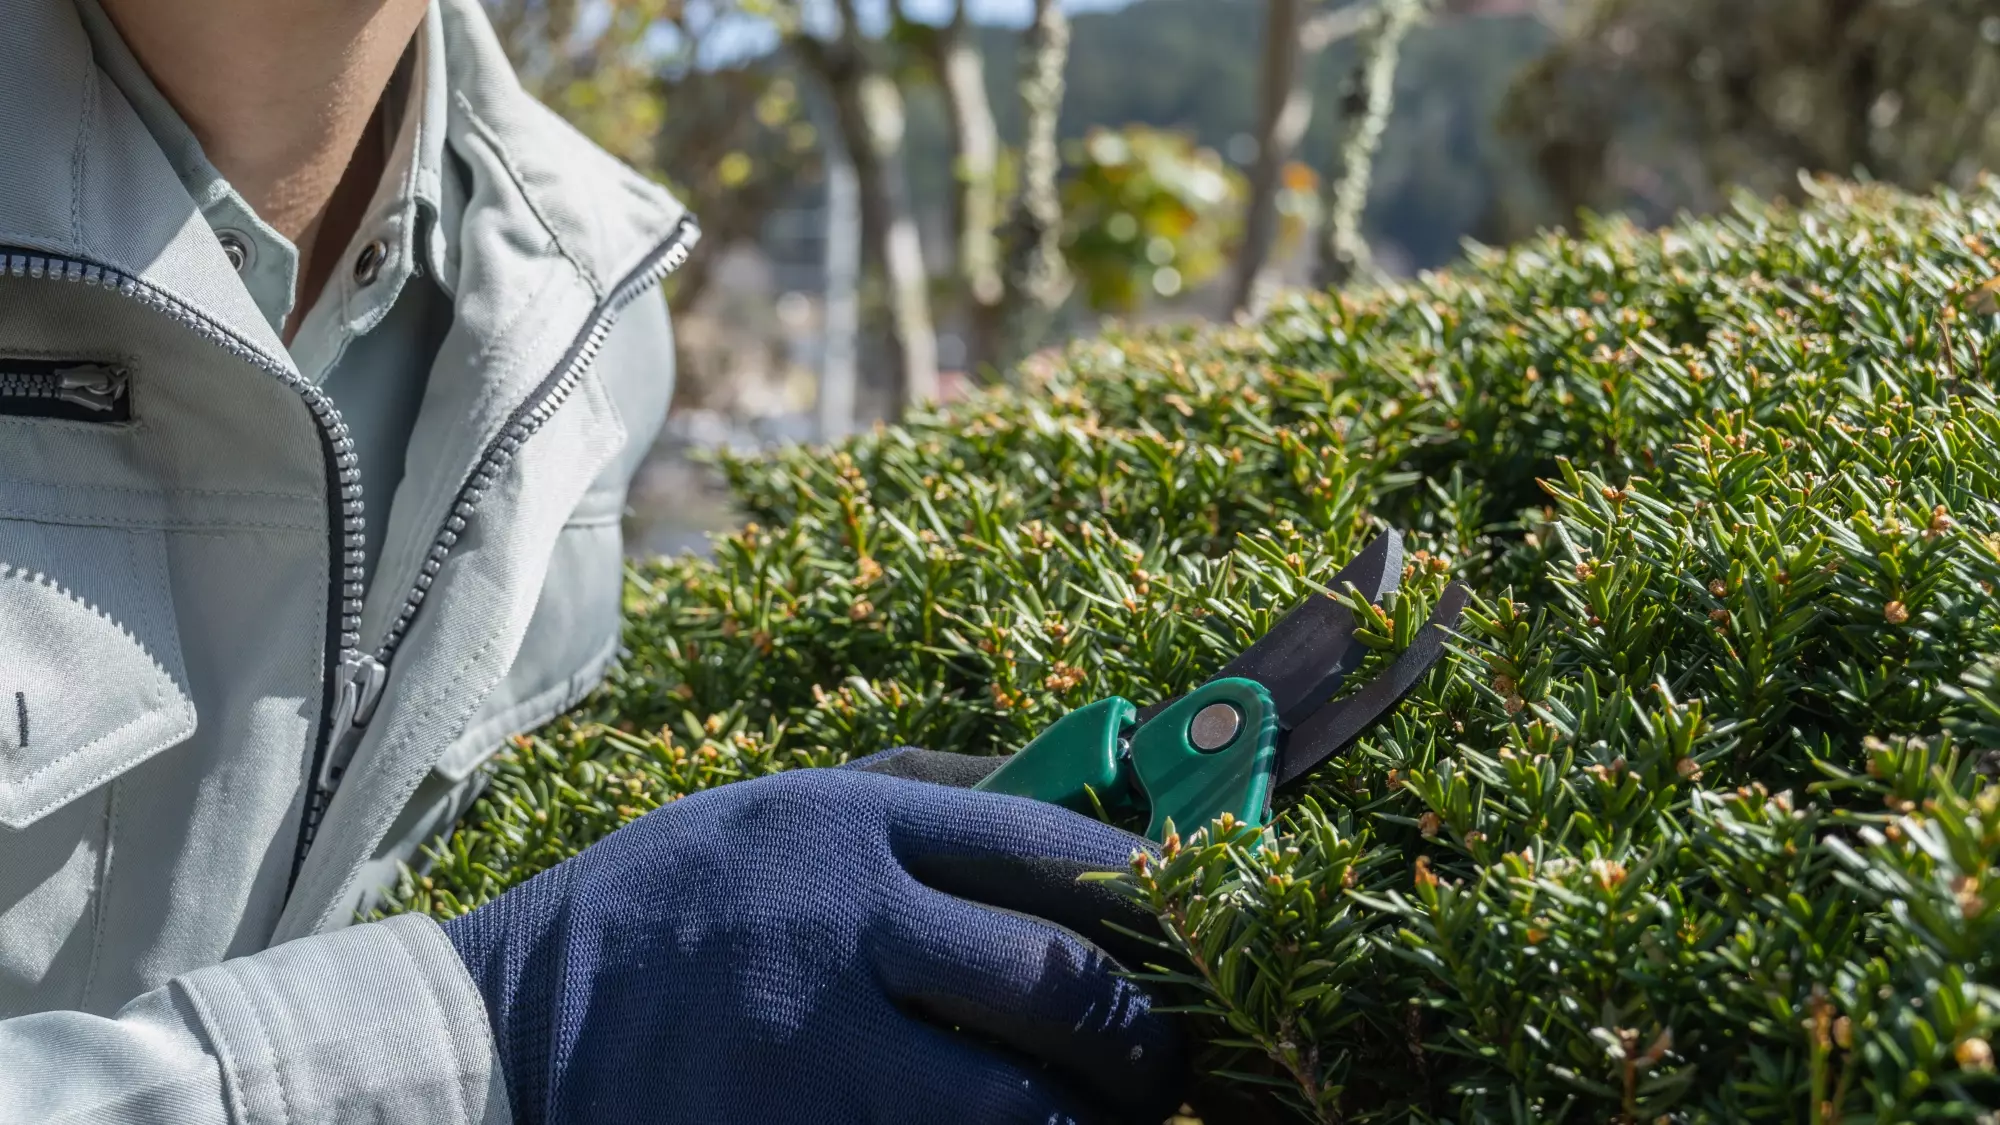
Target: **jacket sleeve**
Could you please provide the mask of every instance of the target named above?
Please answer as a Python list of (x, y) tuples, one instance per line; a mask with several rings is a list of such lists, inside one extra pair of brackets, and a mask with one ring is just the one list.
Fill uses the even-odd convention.
[(428, 918), (404, 916), (299, 940), (182, 976), (131, 1001), (112, 1019), (75, 1012), (49, 1012), (0, 1020), (0, 1125), (88, 1122), (92, 1125), (336, 1125), (347, 1121), (405, 1125), (511, 1125), (507, 1099), (482, 1000), (442, 931)]

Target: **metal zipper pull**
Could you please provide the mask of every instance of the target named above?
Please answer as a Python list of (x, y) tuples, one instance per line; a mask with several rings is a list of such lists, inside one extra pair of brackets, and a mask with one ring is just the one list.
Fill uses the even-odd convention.
[(80, 408), (84, 417), (110, 414), (120, 409), (130, 377), (123, 367), (93, 363), (64, 364), (59, 362), (20, 360), (0, 360), (0, 400), (15, 399)]
[(124, 393), (128, 376), (126, 369), (93, 364), (60, 369), (55, 374), (58, 381), (57, 397), (66, 402), (94, 410), (107, 411), (114, 409), (117, 401)]
[(334, 723), (317, 785), (324, 797), (330, 797), (352, 757), (380, 699), (387, 677), (387, 666), (372, 656), (356, 654), (343, 661), (340, 672), (339, 690), (335, 704)]

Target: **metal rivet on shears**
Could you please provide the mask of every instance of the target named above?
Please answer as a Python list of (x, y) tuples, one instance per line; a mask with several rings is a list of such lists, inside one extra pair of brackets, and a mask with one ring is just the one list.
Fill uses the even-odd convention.
[(1197, 749), (1207, 752), (1219, 750), (1229, 745), (1235, 738), (1242, 724), (1241, 712), (1234, 706), (1224, 702), (1216, 702), (1204, 707), (1194, 716), (1189, 729), (1189, 739)]

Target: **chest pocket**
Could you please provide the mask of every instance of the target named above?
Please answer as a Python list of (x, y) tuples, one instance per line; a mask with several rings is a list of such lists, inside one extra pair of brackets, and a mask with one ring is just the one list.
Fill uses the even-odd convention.
[(181, 654), (161, 532), (0, 519), (0, 826), (19, 830), (157, 753), (189, 738), (197, 724)]

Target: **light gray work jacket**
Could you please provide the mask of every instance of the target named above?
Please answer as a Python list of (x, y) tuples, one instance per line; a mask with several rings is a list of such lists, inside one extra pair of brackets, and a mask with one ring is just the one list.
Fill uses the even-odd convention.
[(695, 227), (669, 194), (601, 152), (522, 92), (475, 0), (442, 0), (450, 104), (445, 146), (469, 200), (452, 243), (454, 320), (434, 365), (395, 498), (378, 575), (362, 575), (360, 504), (385, 504), (359, 480), (335, 404), (301, 378), (169, 162), (95, 60), (70, 0), (0, 0), (0, 1123), (375, 1122), (431, 1125), (508, 1119), (482, 1002), (438, 927), (422, 917), (351, 926), (357, 907), (464, 805), (477, 767), (504, 739), (565, 709), (597, 680), (617, 648), (622, 566), (619, 524), (626, 488), (666, 409), (672, 371), (659, 281), (688, 255)]

